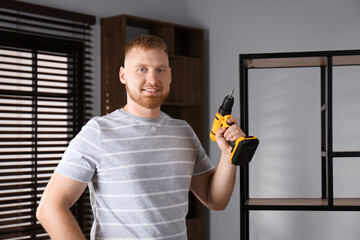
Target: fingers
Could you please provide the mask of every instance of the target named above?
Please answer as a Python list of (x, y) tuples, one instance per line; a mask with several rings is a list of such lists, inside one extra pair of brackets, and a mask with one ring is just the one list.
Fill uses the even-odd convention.
[(224, 134), (227, 129), (228, 128), (223, 127), (223, 128), (218, 129), (216, 133), (216, 137), (217, 139), (222, 137), (223, 135), (224, 137)]
[(217, 131), (216, 136), (217, 139), (223, 138), (227, 141), (235, 141), (240, 137), (244, 137), (246, 136), (244, 132), (239, 128), (238, 123), (238, 119), (233, 117), (229, 117), (231, 118), (228, 118), (227, 123), (231, 126), (227, 128), (222, 128)]
[(236, 118), (230, 117), (227, 122), (230, 124), (230, 123), (234, 123), (223, 133), (223, 135), (227, 142), (228, 141), (235, 141), (239, 138), (241, 137), (245, 137), (246, 136), (244, 132), (239, 128), (238, 123), (238, 119)]
[(238, 138), (246, 136), (244, 132), (242, 131), (238, 125), (238, 121), (236, 118), (230, 117), (227, 122), (231, 126), (227, 128), (224, 127), (217, 130), (216, 135), (216, 141), (221, 151), (228, 152), (230, 153), (232, 148), (228, 143), (228, 141), (235, 142)]
[(218, 145), (221, 151), (231, 152), (231, 146), (227, 143), (225, 138), (224, 135), (225, 131), (227, 131), (227, 128), (223, 127), (223, 128), (218, 129), (216, 133), (216, 142)]
[(238, 125), (238, 119), (233, 117), (229, 117), (227, 120), (227, 122), (228, 124), (233, 123), (233, 125)]
[(233, 142), (237, 140), (237, 139), (241, 137), (245, 137), (246, 136), (244, 132), (236, 125), (234, 124), (225, 131), (223, 135), (227, 142), (228, 141), (233, 141)]

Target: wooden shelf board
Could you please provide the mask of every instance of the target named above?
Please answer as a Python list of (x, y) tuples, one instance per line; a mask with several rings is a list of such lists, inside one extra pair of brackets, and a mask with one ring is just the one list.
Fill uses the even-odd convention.
[(301, 58), (285, 58), (263, 59), (252, 59), (246, 60), (246, 64), (248, 68), (280, 68), (299, 67), (308, 67), (321, 66), (325, 66), (326, 64), (326, 58), (322, 57), (303, 57)]
[(278, 53), (268, 54), (264, 53), (254, 54), (241, 54), (245, 61), (247, 68), (280, 68), (303, 67), (319, 67), (327, 65), (327, 58), (331, 56), (332, 58), (332, 66), (347, 66), (360, 65), (360, 50), (354, 50), (352, 51), (333, 51), (311, 52), (295, 53), (297, 52), (289, 53)]
[[(326, 57), (290, 57), (288, 58), (284, 58), (262, 59), (250, 59), (246, 60), (246, 64), (248, 68), (280, 68), (303, 67), (318, 67), (327, 65), (327, 61)], [(339, 56), (333, 58), (333, 66), (343, 66), (360, 65), (360, 56)]]
[(246, 205), (251, 208), (256, 209), (265, 209), (269, 210), (274, 209), (274, 210), (281, 209), (287, 209), (287, 208), (296, 210), (299, 209), (306, 209), (313, 210), (317, 209), (330, 210), (341, 210), (341, 208), (346, 209), (353, 208), (360, 209), (360, 198), (334, 198), (334, 205), (329, 207), (327, 199), (315, 198), (250, 198)]
[(327, 199), (313, 198), (250, 198), (247, 205), (252, 206), (327, 206)]
[(335, 198), (334, 201), (334, 206), (360, 206), (360, 198)]

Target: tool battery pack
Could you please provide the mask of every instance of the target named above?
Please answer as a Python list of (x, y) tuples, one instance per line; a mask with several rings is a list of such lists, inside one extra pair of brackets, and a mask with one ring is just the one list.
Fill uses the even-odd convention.
[(253, 136), (250, 136), (246, 137), (242, 137), (236, 140), (235, 145), (235, 146), (232, 151), (231, 163), (235, 165), (243, 165), (248, 163), (251, 161), (254, 154), (259, 144), (259, 140), (255, 137)]

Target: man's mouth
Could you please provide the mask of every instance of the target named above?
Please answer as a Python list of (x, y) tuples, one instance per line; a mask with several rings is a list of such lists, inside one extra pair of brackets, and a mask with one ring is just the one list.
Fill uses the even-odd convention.
[(144, 89), (144, 91), (149, 92), (157, 92), (161, 90), (157, 89)]
[(159, 92), (160, 92), (160, 88), (156, 87), (148, 87), (143, 89), (144, 92), (153, 93), (153, 94)]

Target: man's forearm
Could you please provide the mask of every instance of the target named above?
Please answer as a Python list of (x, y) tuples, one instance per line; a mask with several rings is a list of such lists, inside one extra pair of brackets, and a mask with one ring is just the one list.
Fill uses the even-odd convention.
[(234, 187), (236, 179), (236, 166), (230, 163), (230, 159), (229, 154), (223, 153), (222, 152), (219, 162), (218, 166), (215, 172), (210, 181), (209, 185), (208, 194), (208, 198), (211, 208), (217, 210), (221, 210), (225, 209), (227, 205), (230, 200)]
[(70, 239), (75, 240), (84, 240), (86, 239), (79, 226), (76, 220), (69, 210), (56, 210), (50, 208), (46, 209), (42, 209), (38, 210), (37, 216), (42, 225), (48, 233), (53, 240), (66, 240)]

